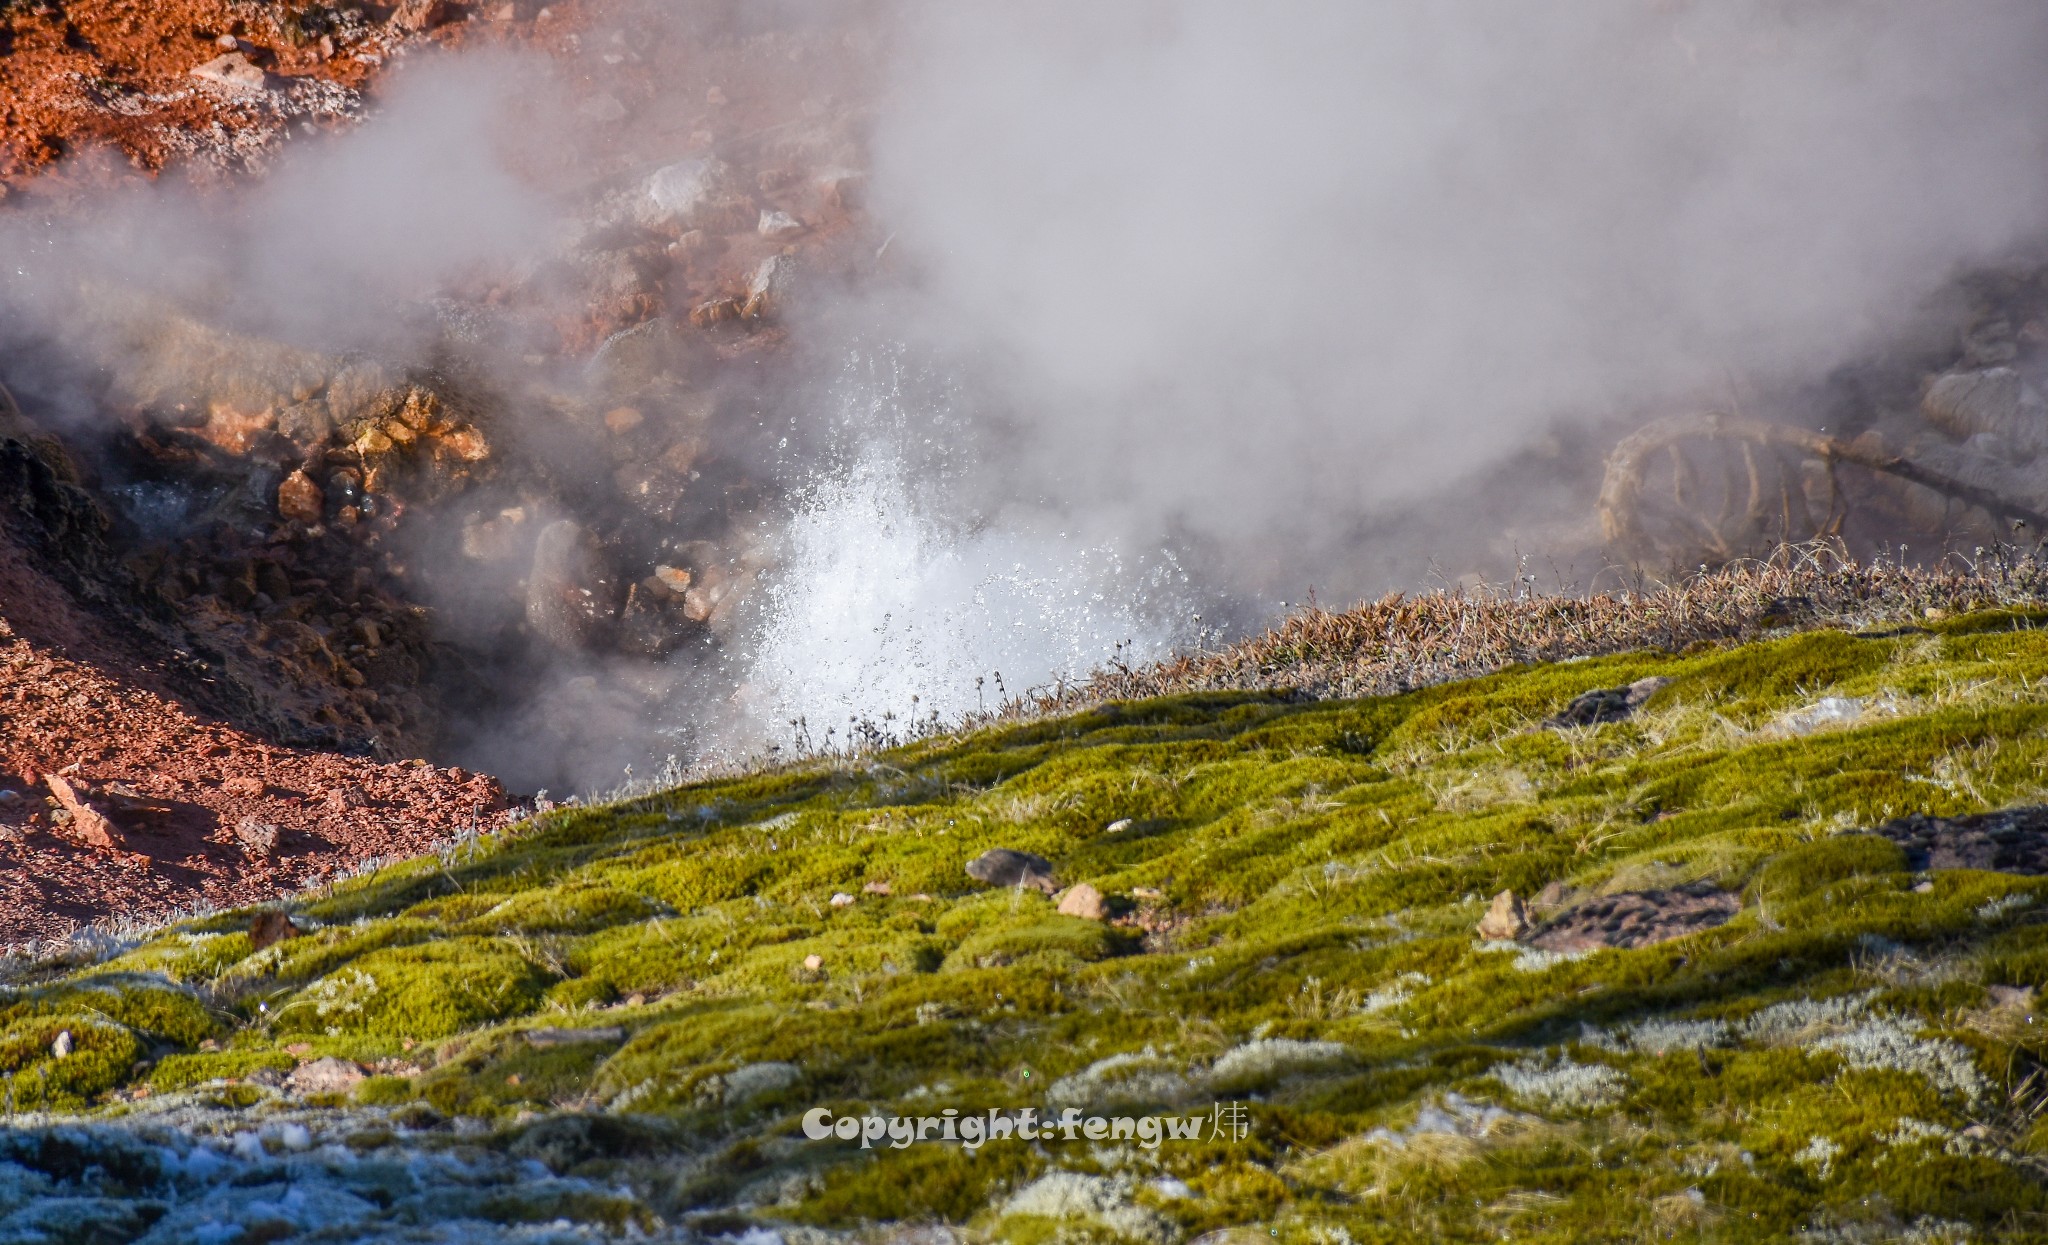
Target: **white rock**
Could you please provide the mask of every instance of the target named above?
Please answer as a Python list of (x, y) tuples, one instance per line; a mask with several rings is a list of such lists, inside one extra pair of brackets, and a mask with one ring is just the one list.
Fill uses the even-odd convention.
[(70, 1030), (63, 1030), (57, 1035), (51, 1046), (51, 1052), (54, 1058), (59, 1059), (67, 1058), (73, 1051), (74, 1043)]
[(830, 902), (831, 906), (836, 908), (850, 906), (856, 902), (855, 896), (844, 892), (836, 892), (831, 897)]
[(224, 54), (191, 69), (190, 76), (210, 85), (238, 94), (252, 94), (264, 90), (267, 85), (267, 76), (261, 68), (252, 63), (243, 52), (233, 51)]
[(764, 209), (760, 215), (756, 231), (763, 237), (772, 239), (788, 236), (802, 231), (805, 227), (801, 221), (784, 211)]
[(683, 161), (660, 169), (649, 176), (646, 183), (646, 196), (653, 209), (651, 215), (655, 221), (669, 220), (686, 221), (709, 204), (725, 180), (727, 171), (722, 162), (709, 157)]

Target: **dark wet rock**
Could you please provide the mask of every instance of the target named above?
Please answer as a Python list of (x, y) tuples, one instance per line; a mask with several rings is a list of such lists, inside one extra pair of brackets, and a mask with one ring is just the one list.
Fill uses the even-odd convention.
[(1625, 720), (1656, 693), (1670, 684), (1669, 679), (1652, 675), (1623, 687), (1595, 690), (1576, 697), (1558, 714), (1546, 720), (1544, 725), (1555, 728), (1597, 725)]
[(1523, 940), (1529, 945), (1555, 952), (1644, 947), (1723, 925), (1740, 910), (1740, 897), (1706, 882), (1669, 889), (1622, 893), (1593, 899), (1539, 926)]
[(1916, 870), (1974, 869), (2031, 876), (2048, 875), (2048, 806), (2029, 806), (1952, 818), (1915, 814), (1879, 824), (1871, 833), (1889, 839), (1905, 850), (1909, 866)]
[(1036, 855), (1010, 849), (996, 848), (988, 851), (966, 864), (965, 869), (969, 876), (990, 885), (1002, 887), (1030, 887), (1051, 895), (1055, 890), (1050, 862)]

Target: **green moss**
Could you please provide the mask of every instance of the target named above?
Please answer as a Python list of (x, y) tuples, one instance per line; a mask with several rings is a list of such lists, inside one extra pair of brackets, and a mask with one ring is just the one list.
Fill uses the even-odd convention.
[[(78, 1109), (99, 1095), (130, 1079), (145, 1050), (141, 1040), (129, 1029), (86, 1015), (42, 1015), (13, 1021), (0, 1030), (0, 1071), (15, 1109)], [(54, 1052), (60, 1035), (69, 1033), (72, 1045), (69, 1055), (60, 1057)]]
[(417, 945), (385, 948), (354, 958), (297, 993), (273, 1012), (277, 1029), (286, 1032), (382, 1034), (425, 1040), (447, 1036), (483, 1023), (525, 1013), (538, 1005), (547, 983), (544, 973), (519, 953), (497, 940), (460, 938)]
[(291, 1071), (298, 1061), (292, 1054), (275, 1050), (245, 1049), (226, 1051), (171, 1054), (158, 1061), (149, 1076), (149, 1084), (155, 1092), (174, 1092), (213, 1081), (240, 1079), (264, 1069), (282, 1073)]
[[(823, 760), (678, 788), (612, 807), (561, 809), (454, 854), (389, 867), (304, 907), (310, 935), (253, 954), (234, 917), (168, 930), (111, 962), (0, 995), (21, 1077), (49, 1075), (51, 1023), (94, 1026), (87, 1076), (49, 1093), (67, 1103), (146, 1077), (155, 1089), (199, 1086), (291, 1061), (288, 1042), (366, 1059), (401, 1054), (426, 1071), (364, 1081), (358, 1102), (487, 1118), (631, 1121), (635, 1146), (586, 1161), (710, 1235), (744, 1230), (733, 1208), (834, 1228), (940, 1218), (986, 1240), (1095, 1239), (1269, 1225), (1273, 1241), (1481, 1240), (1781, 1239), (1834, 1222), (1898, 1235), (1919, 1219), (1969, 1224), (1979, 1240), (2024, 1239), (2043, 1187), (2028, 1155), (2048, 1149), (2028, 1108), (2048, 1059), (2048, 1019), (2009, 987), (2048, 987), (2048, 882), (1968, 870), (1914, 874), (1894, 844), (1858, 831), (1907, 812), (1957, 813), (2039, 800), (2048, 766), (2048, 642), (2032, 618), (1983, 616), (1889, 639), (1818, 633), (1684, 654), (1632, 654), (1540, 667), (1360, 702), (1315, 702), (1269, 693), (1172, 697), (932, 739), (859, 761)], [(802, 1109), (917, 1115), (1068, 1103), (1203, 1113), (1228, 1094), (1247, 1101), (1253, 1136), (1157, 1148), (1059, 1141), (873, 1151), (802, 1138)], [(1655, 946), (1557, 957), (1478, 945), (1472, 929), (1498, 889), (1583, 897), (1702, 881), (1726, 887), (1744, 906), (1725, 926)], [(962, 866), (991, 846), (1033, 851), (1109, 897), (1114, 924), (1061, 916), (1042, 894), (983, 887)], [(1629, 721), (1561, 731), (1540, 725), (1576, 694), (1653, 674), (1673, 680)], [(1103, 1178), (1107, 1211), (1003, 1213), (1007, 1199), (1054, 1170)], [(1385, 1141), (1455, 1095), (1514, 1112), (1491, 1126)], [(1816, 729), (1789, 716), (1827, 695), (1861, 700), (1862, 718)], [(520, 1031), (540, 1024), (596, 1032), (531, 1041)], [(1150, 1182), (1167, 1176), (1196, 1194), (1175, 1199)], [(191, 1050), (234, 1029), (229, 1052)]]

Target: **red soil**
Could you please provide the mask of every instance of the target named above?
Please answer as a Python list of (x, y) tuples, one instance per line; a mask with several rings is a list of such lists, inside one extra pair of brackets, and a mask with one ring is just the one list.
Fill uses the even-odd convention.
[[(417, 853), (467, 826), (492, 827), (506, 818), (505, 795), (492, 778), (415, 762), (384, 764), (365, 758), (276, 747), (193, 710), (168, 691), (161, 664), (95, 619), (32, 565), (0, 530), (0, 785), (24, 797), (0, 805), (0, 944), (52, 937), (102, 917), (154, 919), (200, 904), (223, 906), (263, 901), (374, 857)], [(46, 774), (60, 772), (90, 792), (121, 783), (133, 797), (110, 793), (92, 801), (123, 833), (128, 853), (84, 846), (54, 822)], [(281, 829), (273, 857), (254, 856), (238, 842), (236, 830), (246, 819)]]

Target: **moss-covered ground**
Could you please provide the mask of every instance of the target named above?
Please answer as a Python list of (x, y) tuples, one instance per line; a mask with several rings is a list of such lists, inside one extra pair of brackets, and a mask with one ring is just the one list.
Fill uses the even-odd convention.
[[(1894, 845), (1858, 831), (1907, 812), (1967, 813), (2048, 799), (2048, 636), (2029, 613), (1988, 610), (1880, 633), (1831, 631), (1537, 666), (1379, 699), (1316, 702), (1251, 691), (1143, 701), (705, 783), (605, 807), (558, 809), (458, 850), (397, 865), (289, 905), (309, 934), (254, 953), (240, 912), (179, 925), (91, 966), (51, 969), (0, 999), (0, 1059), (15, 1106), (119, 1114), (177, 1095), (259, 1111), (280, 1071), (332, 1054), (376, 1071), (331, 1107), (476, 1117), (511, 1151), (631, 1188), (655, 1214), (708, 1231), (942, 1221), (993, 1239), (1181, 1239), (1227, 1227), (1271, 1241), (2016, 1240), (2048, 1236), (2048, 1032), (2029, 991), (2048, 986), (2048, 879), (1956, 870), (1916, 874)], [(1740, 893), (1743, 909), (1723, 927), (1652, 946), (1568, 955), (1480, 942), (1473, 928), (1499, 889), (1559, 901), (1703, 881)], [(874, 1147), (804, 1136), (803, 1112), (922, 1116), (1074, 1106), (1084, 1114), (1202, 1116), (1199, 1140), (1086, 1137)], [(1035, 852), (1108, 898), (1110, 921), (1058, 915), (1051, 897), (974, 883), (963, 864), (993, 846)], [(1654, 675), (1671, 680), (1630, 721), (1560, 731), (1541, 724), (1576, 694)]]

